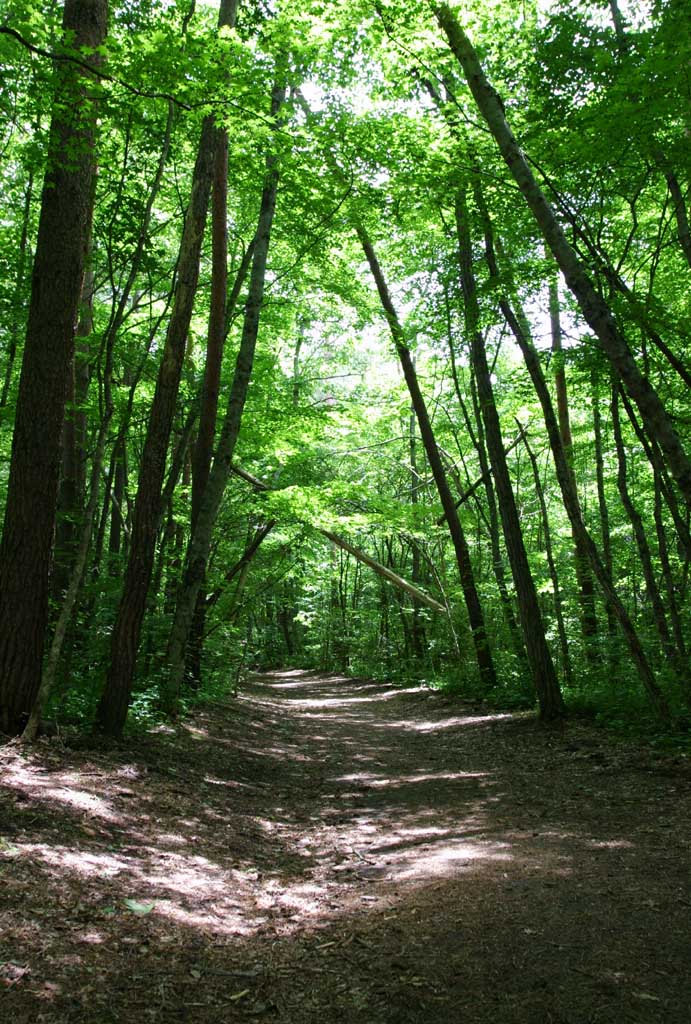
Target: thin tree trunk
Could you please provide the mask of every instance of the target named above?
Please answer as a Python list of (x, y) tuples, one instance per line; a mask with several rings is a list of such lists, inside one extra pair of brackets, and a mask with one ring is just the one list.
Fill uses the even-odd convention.
[(91, 91), (91, 76), (86, 68), (98, 65), (107, 28), (108, 0), (65, 0), (63, 31), (70, 48), (83, 49), (83, 64), (63, 62), (57, 67), (55, 96), (33, 272), (31, 296), (13, 440), (5, 517), (0, 552), (0, 731), (16, 734), (24, 725), (40, 685), (48, 610), (49, 585), (67, 379), (74, 349), (74, 337), (93, 209), (95, 165), (96, 96)]
[[(559, 294), (557, 280), (553, 277), (549, 284), (549, 300), (551, 335), (558, 417), (564, 450), (571, 472), (573, 489), (578, 492), (573, 455), (573, 444), (562, 342)], [(593, 577), (589, 567), (587, 555), (578, 539), (578, 533), (572, 534), (574, 545), (574, 564), (579, 592), (582, 631), (585, 641), (586, 655), (592, 664), (597, 660), (597, 653), (592, 642), (598, 633), (598, 623), (595, 606), (595, 597)]]
[(70, 577), (65, 595), (55, 627), (53, 636), (43, 669), (41, 683), (29, 718), (21, 737), (23, 742), (33, 742), (37, 735), (46, 702), (54, 686), (59, 662), (65, 639), (77, 601), (86, 569), (91, 543), (93, 524), (99, 502), (99, 483), (107, 433), (107, 424), (100, 429), (92, 464), (89, 499), (84, 514), (79, 543), (75, 553)]
[(524, 445), (531, 464), (535, 486), (541, 512), (546, 555), (553, 588), (554, 607), (561, 653), (562, 666), (566, 683), (569, 687), (573, 687), (573, 673), (563, 612), (563, 600), (553, 551), (548, 513), (537, 458), (530, 445), (527, 437), (524, 433)]
[[(613, 579), (613, 565), (609, 517), (609, 512), (606, 498), (602, 430), (602, 420), (600, 408), (597, 372), (593, 367), (591, 374), (591, 384), (593, 419), (595, 462), (596, 480), (602, 544), (603, 560), (608, 576)], [(616, 630), (616, 623), (610, 606), (606, 604), (606, 610), (609, 634), (612, 635)]]
[(455, 552), (470, 625), (479, 672), (486, 689), (493, 689), (497, 684), (496, 676), (482, 609), (475, 582), (469, 549), (448, 483), (425, 402), (420, 389), (410, 352), (405, 342), (405, 335), (392, 302), (386, 282), (371, 242), (362, 224), (356, 222), (356, 230), (369, 264), (402, 368), (417, 418), (421, 436), (447, 522)]
[(120, 736), (126, 720), (140, 634), (153, 563), (161, 506), (161, 489), (165, 472), (166, 458), (199, 273), (199, 261), (212, 178), (214, 133), (212, 118), (208, 115), (203, 124), (193, 179), (190, 202), (186, 213), (178, 263), (178, 278), (172, 313), (163, 350), (139, 473), (139, 483), (135, 504), (129, 556), (122, 595), (111, 640), (111, 658), (105, 687), (97, 712), (97, 728), (105, 734)]
[[(573, 486), (571, 473), (564, 449), (557, 418), (538, 355), (533, 345), (527, 321), (522, 311), (516, 314), (504, 293), (499, 301), (500, 308), (519, 346), (540, 403), (555, 464), (556, 473), (566, 511), (573, 530), (578, 534), (587, 553), (592, 571), (600, 586), (605, 599), (610, 605), (623, 634), (640, 679), (654, 708), (663, 721), (669, 721), (670, 715), (668, 704), (658, 685), (632, 621), (618, 595), (592, 539), (584, 524), (577, 493)], [(498, 283), (502, 281), (496, 261), (492, 225), (478, 187), (478, 195), (485, 228), (486, 255), (491, 279)]]
[[(29, 172), (23, 208), (17, 259), (17, 269), (14, 287), (15, 300), (18, 306), (23, 308), (23, 296), (25, 284), (27, 256), (28, 252), (28, 235), (31, 216), (31, 208), (34, 184), (34, 171), (32, 167)], [(13, 372), (21, 329), (18, 317), (19, 310), (15, 308), (9, 332), (8, 354), (2, 391), (0, 395), (0, 409), (6, 406), (12, 381)], [(38, 134), (39, 125), (36, 125), (35, 129)]]
[(634, 431), (654, 471), (658, 475), (662, 492), (674, 523), (680, 545), (683, 550), (687, 564), (691, 561), (691, 533), (679, 507), (676, 495), (665, 468), (664, 460), (654, 440), (648, 439), (637, 418), (634, 410), (624, 393), (620, 391), (620, 397)]
[[(238, 560), (224, 575), (223, 584), (229, 584), (233, 579), (253, 558), (263, 541), (276, 525), (276, 520), (271, 520), (256, 529), (251, 540)], [(219, 587), (206, 597), (207, 608), (211, 608), (219, 600), (223, 593), (223, 587)]]
[[(425, 593), (388, 569), (379, 562), (343, 538), (323, 528), (315, 527), (320, 534), (330, 540), (334, 545), (347, 551), (393, 585), (401, 588), (422, 604), (438, 612), (447, 613), (448, 609)], [(271, 491), (269, 485), (238, 466), (232, 464), (231, 472), (247, 482), (260, 491)]]
[(648, 436), (657, 438), (668, 466), (687, 505), (691, 508), (691, 463), (683, 447), (672, 420), (651, 383), (641, 372), (606, 302), (596, 290), (576, 252), (567, 239), (552, 208), (537, 183), (528, 163), (507, 122), (501, 100), (487, 79), (472, 45), (449, 7), (445, 4), (436, 7), (436, 16), (463, 71), (479, 110), (486, 122), (553, 255), (580, 307), (584, 317), (600, 341), (603, 350), (639, 410)]
[(678, 598), (671, 567), (666, 535), (662, 513), (662, 496), (659, 476), (656, 472), (654, 479), (654, 515), (660, 560), (674, 638), (679, 657), (684, 664), (687, 660), (687, 654), (686, 643), (679, 609)]
[[(232, 457), (239, 434), (251, 375), (263, 301), (267, 261), (278, 186), (277, 158), (270, 154), (266, 160), (266, 174), (262, 196), (242, 336), (226, 413), (217, 448), (216, 455), (200, 505), (195, 529), (189, 541), (182, 584), (178, 595), (174, 620), (171, 629), (166, 658), (169, 669), (161, 692), (162, 704), (171, 713), (175, 714), (184, 673), (185, 653), (197, 596), (202, 585), (214, 527), (230, 472)], [(274, 85), (271, 103), (271, 118), (276, 119), (285, 97), (285, 85)]]
[[(491, 477), (492, 469), (489, 465), (474, 482), (471, 486), (467, 488), (455, 502), (455, 508), (460, 508), (481, 486), (486, 485), (487, 480)], [(512, 442), (504, 450), (506, 456), (519, 445), (524, 438), (526, 431), (524, 427)], [(442, 526), (446, 518), (444, 514), (436, 520), (438, 526)]]
[(627, 470), (627, 459), (622, 434), (619, 413), (619, 390), (616, 383), (612, 389), (611, 411), (613, 432), (618, 462), (617, 484), (622, 503), (632, 528), (639, 556), (640, 563), (652, 612), (655, 625), (664, 654), (670, 660), (679, 676), (683, 677), (684, 673), (679, 657), (671, 637), (665, 609), (659, 591), (653, 567), (651, 554), (642, 518), (635, 506), (628, 487)]
[[(68, 377), (62, 444), (62, 465), (58, 492), (53, 571), (51, 588), (54, 598), (59, 600), (68, 587), (81, 528), (84, 496), (80, 481), (86, 459), (84, 413), (78, 406), (77, 377), (77, 361), (82, 352), (73, 357)], [(94, 272), (90, 269), (85, 273), (81, 299), (81, 311), (76, 333), (76, 338), (82, 340), (90, 336), (93, 330), (93, 296)]]
[[(254, 248), (254, 242), (249, 246), (239, 266), (231, 294), (226, 301), (227, 281), (227, 213), (228, 145), (227, 133), (221, 129), (219, 135), (212, 198), (212, 262), (211, 303), (204, 381), (201, 400), (200, 423), (192, 461), (192, 501), (191, 532), (195, 531), (204, 491), (208, 480), (213, 453), (223, 353), (229, 319), (232, 315), (251, 264)], [(200, 687), (206, 611), (205, 588), (202, 581), (197, 598), (189, 634), (186, 660), (188, 682), (194, 688)]]
[(118, 443), (114, 453), (114, 467), (112, 485), (112, 493), (110, 497), (110, 527), (108, 549), (108, 563), (109, 575), (118, 576), (120, 572), (120, 561), (124, 523), (123, 506), (127, 477), (127, 452), (124, 440)]
[[(506, 583), (506, 576), (500, 543), (499, 516), (495, 494), (495, 485), (492, 479), (493, 467), (488, 459), (481, 407), (471, 377), (473, 407), (477, 429), (477, 439), (473, 438), (478, 456), (487, 503), (492, 564), (504, 615), (510, 634), (513, 648), (522, 671), (528, 667), (526, 650), (514, 611), (514, 605)], [(468, 414), (461, 401), (461, 406), (466, 423), (470, 427)], [(461, 398), (457, 388), (457, 397)], [(458, 500), (455, 505), (459, 507)]]
[(653, 158), (664, 175), (668, 186), (673, 205), (677, 227), (677, 235), (679, 243), (687, 263), (691, 269), (691, 229), (689, 223), (687, 204), (678, 180), (668, 159), (660, 146), (656, 145), (653, 148)]
[(539, 603), (526, 552), (513, 490), (507, 464), (484, 342), (480, 329), (480, 312), (474, 275), (472, 270), (471, 241), (465, 192), (461, 189), (457, 192), (455, 208), (458, 237), (458, 255), (464, 303), (465, 324), (470, 343), (472, 360), (478, 391), (478, 396), (496, 488), (505, 542), (517, 595), (519, 615), (532, 679), (538, 698), (541, 717), (548, 721), (562, 716), (564, 708), (558, 680), (545, 634)]
[(197, 436), (192, 456), (192, 490), (191, 529), (196, 526), (201, 500), (208, 478), (212, 457), (225, 335), (227, 279), (227, 197), (228, 175), (228, 137), (225, 129), (219, 127), (216, 132), (214, 173), (211, 210), (212, 261), (211, 296), (205, 366)]
[[(411, 406), (408, 418), (410, 473), (410, 501), (413, 506), (418, 505), (418, 487), (416, 420), (415, 409)], [(420, 607), (418, 601), (412, 600), (412, 618), (410, 630), (410, 636), (413, 655), (418, 658), (423, 656), (425, 644), (425, 635), (424, 626), (420, 618)], [(418, 545), (413, 544), (411, 550), (412, 563), (411, 568), (411, 577), (413, 584), (418, 585), (421, 581), (421, 563)], [(406, 624), (405, 614), (402, 610), (402, 624)]]
[(444, 606), (430, 597), (379, 561), (368, 555), (364, 551), (342, 537), (326, 529), (319, 528), (319, 532), (336, 546), (352, 555), (375, 572), (381, 577), (407, 593), (418, 602), (438, 612), (446, 613)]
[[(455, 394), (465, 422), (466, 427), (478, 456), (481, 473), (477, 481), (463, 492), (454, 505), (458, 509), (480, 486), (484, 486), (487, 503), (488, 519), (493, 570), (503, 611), (515, 653), (519, 664), (527, 665), (525, 649), (514, 611), (512, 599), (507, 587), (504, 565), (499, 538), (499, 522), (491, 467), (488, 462), (482, 420), (472, 376), (471, 377), (471, 389), (477, 437), (465, 403), (461, 389), (451, 325), (451, 317), (448, 288), (445, 284), (444, 289), (447, 335), (447, 343), (449, 348), (451, 371)], [(442, 516), (437, 522), (442, 525), (446, 517)]]

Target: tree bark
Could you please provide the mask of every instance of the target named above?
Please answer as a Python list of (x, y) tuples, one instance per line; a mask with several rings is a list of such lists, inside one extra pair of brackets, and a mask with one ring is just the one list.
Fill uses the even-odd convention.
[(43, 188), (26, 337), (19, 388), (3, 534), (0, 546), (0, 731), (16, 734), (23, 726), (39, 689), (48, 611), (49, 583), (67, 380), (74, 350), (74, 338), (93, 208), (95, 165), (96, 99), (88, 66), (97, 67), (107, 28), (108, 0), (66, 0), (62, 24), (68, 46), (83, 49), (83, 65), (62, 61), (58, 66), (46, 172)]
[(558, 680), (546, 638), (536, 590), (529, 565), (507, 463), (483, 337), (480, 330), (480, 311), (472, 265), (470, 228), (465, 193), (461, 188), (457, 193), (455, 207), (458, 238), (458, 252), (466, 331), (470, 340), (471, 355), (478, 391), (478, 396), (495, 483), (506, 548), (518, 599), (519, 616), (533, 684), (538, 698), (541, 718), (547, 721), (556, 719), (565, 712)]
[[(227, 325), (232, 315), (251, 264), (254, 251), (254, 241), (250, 244), (240, 263), (230, 295), (227, 299), (227, 210), (228, 140), (226, 131), (219, 128), (219, 135), (212, 196), (212, 267), (211, 302), (204, 381), (202, 390), (199, 428), (192, 458), (192, 499), (191, 532), (195, 530), (205, 488), (208, 480), (213, 454), (223, 353), (228, 330)], [(205, 589), (203, 581), (199, 590), (189, 633), (186, 660), (188, 681), (191, 687), (198, 688), (201, 684), (201, 677), (206, 611)]]
[(134, 509), (129, 555), (123, 590), (111, 641), (111, 658), (104, 691), (97, 711), (96, 728), (106, 734), (120, 737), (126, 720), (141, 628), (152, 570), (161, 511), (161, 490), (164, 478), (169, 439), (175, 410), (190, 321), (198, 282), (200, 253), (212, 180), (215, 134), (212, 118), (208, 115), (203, 124), (193, 177), (190, 201), (185, 217), (178, 264), (178, 277), (172, 311), (164, 345), (139, 473), (139, 482)]
[[(516, 313), (504, 293), (499, 301), (500, 308), (519, 346), (541, 406), (555, 465), (556, 474), (565, 508), (572, 528), (578, 535), (587, 554), (592, 571), (600, 586), (606, 601), (610, 606), (623, 634), (640, 679), (656, 712), (663, 721), (669, 721), (670, 713), (668, 704), (658, 685), (632, 621), (617, 592), (583, 520), (577, 493), (574, 488), (568, 461), (564, 449), (557, 418), (538, 355), (533, 345), (528, 323), (523, 312)], [(483, 217), (485, 229), (486, 256), (491, 278), (498, 283), (502, 281), (496, 261), (491, 220), (483, 206)]]
[[(562, 336), (558, 284), (556, 278), (551, 278), (549, 285), (549, 305), (552, 349), (554, 364), (554, 377), (557, 402), (557, 412), (564, 450), (570, 468), (573, 488), (577, 492), (577, 486), (573, 455), (573, 444), (562, 342)], [(581, 610), (581, 625), (586, 647), (586, 655), (591, 663), (596, 662), (597, 654), (593, 642), (598, 633), (598, 623), (595, 605), (595, 592), (593, 579), (588, 562), (587, 554), (579, 540), (579, 534), (572, 531), (574, 546), (574, 563), (579, 592), (579, 599)]]
[[(231, 391), (214, 461), (200, 505), (195, 527), (188, 545), (183, 578), (177, 599), (174, 619), (171, 629), (166, 656), (168, 671), (161, 693), (162, 704), (169, 713), (175, 714), (184, 673), (185, 653), (197, 596), (203, 582), (214, 527), (229, 475), (233, 454), (240, 430), (253, 364), (263, 298), (268, 254), (278, 186), (277, 156), (270, 154), (266, 160), (266, 175), (263, 189), (242, 334)], [(285, 86), (276, 84), (272, 92), (271, 118), (276, 119), (285, 97)]]
[[(24, 202), (17, 259), (17, 266), (14, 289), (16, 303), (19, 308), (24, 309), (24, 294), (27, 258), (29, 250), (28, 239), (34, 184), (34, 171), (32, 167), (29, 172)], [(15, 309), (9, 332), (9, 341), (7, 361), (2, 389), (0, 396), (0, 410), (6, 405), (11, 385), (21, 328), (18, 316), (19, 309)], [(35, 127), (38, 132), (39, 123)]]
[(531, 464), (535, 486), (541, 512), (546, 555), (553, 588), (554, 607), (560, 646), (563, 672), (567, 686), (572, 687), (574, 680), (568, 641), (563, 612), (563, 599), (554, 557), (549, 519), (537, 458), (530, 445), (526, 434), (523, 433), (523, 442)]
[(660, 145), (653, 145), (653, 158), (665, 177), (674, 208), (679, 244), (689, 267), (691, 268), (691, 229), (689, 223), (687, 204), (677, 177), (669, 160)]
[(486, 122), (553, 255), (580, 307), (584, 317), (598, 338), (603, 350), (639, 410), (648, 436), (657, 438), (668, 466), (687, 505), (691, 508), (691, 463), (682, 445), (671, 418), (649, 380), (642, 374), (608, 305), (595, 288), (575, 250), (568, 241), (551, 206), (538, 185), (528, 163), (507, 122), (501, 100), (487, 79), (472, 45), (449, 7), (444, 4), (436, 7), (436, 16), (463, 71), (478, 108)]
[(82, 351), (74, 354), (68, 375), (65, 415), (63, 426), (61, 471), (58, 492), (53, 566), (51, 587), (54, 599), (60, 600), (68, 587), (79, 537), (83, 511), (84, 495), (82, 481), (87, 456), (85, 443), (86, 439), (86, 428), (84, 411), (79, 405), (80, 398), (87, 397), (78, 393), (78, 382), (84, 390), (84, 381), (79, 379), (77, 362), (84, 363), (83, 340), (91, 335), (93, 328), (93, 295), (94, 279), (93, 272), (90, 268), (85, 274), (81, 299), (81, 309), (76, 335), (82, 342)]
[[(417, 485), (418, 479), (417, 456), (416, 421), (415, 410), (411, 406), (408, 418), (410, 470), (410, 501), (413, 506), (418, 505), (418, 490)], [(412, 620), (410, 626), (410, 636), (413, 655), (417, 658), (422, 657), (425, 647), (425, 633), (424, 626), (420, 618), (420, 608), (417, 600), (412, 601)], [(413, 584), (418, 585), (421, 581), (421, 561), (418, 547), (415, 542), (411, 548), (411, 576)], [(402, 623), (406, 624), (406, 616), (402, 611)]]
[(653, 618), (660, 642), (665, 655), (670, 661), (678, 675), (683, 679), (684, 671), (677, 651), (671, 636), (666, 613), (654, 573), (651, 554), (642, 517), (635, 506), (628, 487), (627, 470), (627, 460), (619, 416), (619, 390), (616, 384), (612, 387), (611, 411), (613, 432), (618, 462), (617, 485), (622, 503), (632, 528), (639, 556), (640, 563)]
[(483, 683), (488, 690), (496, 687), (497, 681), (489, 641), (485, 626), (484, 617), (474, 577), (470, 553), (435, 439), (426, 405), (420, 389), (411, 354), (405, 342), (405, 335), (392, 302), (385, 279), (371, 242), (362, 224), (355, 222), (356, 230), (370, 267), (417, 417), (421, 437), (446, 519), (454, 548), (467, 610), (479, 673)]

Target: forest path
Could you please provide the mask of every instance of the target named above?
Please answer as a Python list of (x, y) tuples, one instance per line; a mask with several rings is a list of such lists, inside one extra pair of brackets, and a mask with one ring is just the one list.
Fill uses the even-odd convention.
[(491, 714), (435, 694), (301, 672), (277, 672), (253, 678), (243, 695), (197, 714), (177, 730), (161, 730), (112, 750), (74, 749), (48, 741), (29, 753), (0, 748), (0, 1007), (15, 1024), (274, 1021), (286, 1024), (457, 1024), (601, 1024), (689, 1022), (689, 913), (690, 775), (688, 762), (613, 743), (605, 734), (578, 723), (561, 734), (543, 730), (527, 715)]

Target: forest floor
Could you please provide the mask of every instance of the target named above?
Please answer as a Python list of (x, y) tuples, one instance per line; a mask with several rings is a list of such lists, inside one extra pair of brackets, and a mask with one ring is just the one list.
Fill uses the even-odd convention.
[(542, 729), (530, 715), (493, 713), (437, 694), (287, 670), (254, 677), (240, 697), (207, 707), (175, 730), (159, 730), (107, 750), (48, 739), (27, 752), (9, 744), (0, 749), (0, 1016), (13, 1024), (198, 1024), (244, 1021), (290, 1024), (566, 1024), (687, 1023), (691, 1017), (690, 928), (691, 765), (686, 760), (618, 742), (587, 724), (572, 723), (562, 733)]

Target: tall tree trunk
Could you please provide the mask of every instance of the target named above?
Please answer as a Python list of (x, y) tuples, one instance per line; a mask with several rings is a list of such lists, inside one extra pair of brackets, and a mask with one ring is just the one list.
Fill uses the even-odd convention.
[[(476, 486), (484, 485), (486, 496), (493, 570), (504, 615), (516, 657), (521, 666), (527, 666), (526, 653), (514, 611), (512, 599), (507, 587), (505, 569), (500, 544), (499, 521), (492, 475), (487, 456), (482, 420), (473, 379), (471, 375), (471, 390), (475, 427), (472, 422), (461, 389), (451, 322), (451, 311), (448, 292), (448, 287), (444, 284), (447, 342), (449, 348), (451, 372), (456, 396), (468, 432), (478, 456), (481, 474)], [(475, 486), (466, 490), (461, 498), (455, 502), (457, 508), (476, 490)]]
[[(202, 127), (193, 176), (190, 200), (185, 216), (177, 268), (177, 279), (172, 311), (160, 364), (139, 473), (139, 482), (134, 510), (128, 561), (122, 595), (111, 639), (111, 658), (104, 690), (97, 711), (95, 728), (109, 735), (121, 736), (127, 716), (141, 629), (152, 571), (162, 508), (162, 489), (169, 441), (176, 405), (190, 322), (198, 284), (200, 255), (213, 177), (217, 136), (213, 115), (206, 115)], [(239, 0), (220, 0), (218, 27), (234, 24)]]
[(169, 439), (175, 410), (187, 338), (198, 281), (200, 253), (212, 180), (215, 135), (212, 117), (208, 116), (203, 123), (193, 178), (190, 201), (186, 212), (178, 262), (178, 277), (172, 311), (160, 364), (139, 472), (139, 482), (134, 509), (129, 555), (122, 595), (111, 639), (111, 658), (104, 691), (97, 711), (97, 729), (109, 735), (120, 736), (126, 720), (141, 628), (152, 569), (161, 510), (161, 490), (164, 478)]
[(612, 389), (611, 411), (613, 432), (618, 462), (617, 484), (622, 503), (632, 528), (638, 552), (647, 594), (656, 628), (663, 651), (674, 667), (678, 675), (683, 679), (684, 671), (679, 654), (671, 637), (665, 609), (658, 587), (642, 517), (634, 505), (628, 486), (626, 453), (621, 428), (619, 413), (619, 387), (615, 384)]
[(405, 342), (405, 335), (392, 302), (386, 282), (370, 239), (361, 223), (356, 222), (355, 226), (373, 276), (415, 411), (422, 440), (448, 526), (455, 552), (470, 625), (478, 668), (484, 686), (489, 690), (497, 685), (496, 676), (482, 609), (474, 577), (470, 553), (436, 442), (426, 405), (420, 389), (411, 354)]
[[(15, 301), (18, 308), (24, 309), (23, 303), (28, 251), (28, 239), (34, 184), (34, 171), (32, 167), (29, 172), (24, 201), (17, 259), (17, 267), (14, 288)], [(18, 316), (19, 309), (15, 309), (9, 331), (8, 355), (0, 400), (0, 409), (6, 406), (11, 385), (21, 328)], [(40, 124), (40, 120), (35, 126), (37, 135)]]
[(679, 609), (679, 600), (670, 562), (666, 533), (662, 513), (662, 495), (659, 476), (656, 472), (654, 479), (655, 496), (654, 501), (654, 514), (660, 559), (675, 643), (682, 663), (686, 663), (688, 657), (685, 637)]
[(120, 560), (124, 527), (125, 523), (123, 506), (127, 477), (127, 450), (123, 438), (118, 444), (113, 454), (114, 464), (112, 483), (112, 491), (110, 495), (110, 527), (108, 549), (108, 567), (110, 575), (118, 576), (120, 572)]
[(191, 525), (193, 531), (197, 521), (201, 501), (208, 478), (212, 458), (225, 336), (227, 277), (227, 237), (228, 136), (225, 128), (216, 128), (214, 176), (212, 190), (211, 219), (212, 256), (211, 296), (204, 375), (197, 436), (192, 455), (192, 492)]
[(658, 477), (661, 490), (675, 526), (678, 540), (687, 564), (691, 563), (691, 534), (688, 524), (688, 510), (686, 520), (679, 506), (676, 495), (666, 470), (663, 457), (655, 441), (648, 438), (636, 416), (635, 411), (622, 390), (620, 397), (634, 431), (654, 471)]
[(507, 123), (502, 102), (486, 77), (471, 43), (448, 6), (444, 4), (435, 8), (437, 18), (448, 39), (452, 51), (459, 61), (478, 108), (486, 122), (555, 259), (579, 305), (585, 319), (598, 338), (602, 348), (638, 409), (648, 436), (657, 438), (668, 466), (687, 505), (691, 508), (691, 463), (676, 432), (673, 421), (650, 382), (641, 372), (608, 305), (595, 288), (575, 250), (569, 243), (553, 209), (538, 185), (527, 160)]
[[(228, 174), (228, 137), (224, 129), (219, 129), (212, 196), (212, 264), (211, 299), (204, 380), (201, 397), (200, 422), (192, 458), (192, 493), (191, 532), (195, 530), (213, 456), (222, 363), (228, 321), (233, 312), (249, 270), (254, 249), (254, 242), (249, 246), (239, 266), (231, 294), (227, 300), (227, 196)], [(201, 670), (205, 627), (206, 601), (205, 585), (201, 583), (189, 634), (186, 662), (188, 679), (191, 686), (197, 689), (201, 684)]]
[[(217, 447), (217, 451), (201, 501), (195, 526), (188, 545), (183, 579), (178, 596), (166, 655), (169, 668), (161, 695), (163, 705), (171, 713), (175, 713), (184, 672), (186, 646), (198, 593), (202, 586), (214, 528), (231, 468), (232, 457), (240, 430), (243, 412), (251, 376), (264, 292), (267, 262), (278, 184), (277, 158), (270, 154), (266, 160), (266, 175), (262, 195), (242, 336), (226, 412)], [(274, 122), (285, 99), (285, 86), (276, 84), (272, 92), (271, 117)]]
[(548, 721), (563, 715), (564, 708), (558, 680), (546, 638), (537, 593), (529, 566), (507, 463), (483, 337), (480, 328), (480, 311), (472, 266), (471, 241), (465, 192), (461, 189), (457, 192), (455, 209), (458, 238), (458, 252), (466, 331), (470, 340), (471, 355), (478, 391), (478, 396), (496, 488), (505, 542), (517, 595), (519, 614), (532, 679), (538, 698), (541, 717)]
[[(485, 433), (480, 405), (478, 401), (473, 379), (471, 377), (471, 385), (473, 408), (477, 429), (477, 438), (473, 437), (465, 404), (461, 401), (462, 412), (477, 451), (487, 504), (493, 570), (503, 610), (516, 656), (521, 670), (528, 669), (526, 650), (514, 611), (514, 605), (507, 585), (504, 561), (501, 550), (500, 537), (499, 516), (491, 467), (487, 456)], [(460, 400), (459, 389), (456, 385), (457, 396)]]
[(94, 278), (93, 271), (89, 269), (85, 274), (81, 300), (81, 312), (75, 336), (82, 341), (82, 350), (75, 353), (68, 375), (65, 416), (63, 426), (62, 460), (61, 473), (58, 491), (54, 562), (51, 587), (54, 598), (59, 600), (68, 587), (81, 525), (84, 498), (82, 479), (87, 456), (85, 448), (85, 418), (83, 410), (79, 405), (80, 398), (78, 384), (84, 387), (83, 379), (79, 379), (78, 363), (84, 362), (83, 340), (90, 336), (93, 330), (93, 296)]
[[(604, 458), (603, 451), (602, 424), (599, 396), (599, 388), (597, 371), (594, 367), (591, 373), (591, 384), (596, 481), (602, 543), (603, 560), (608, 576), (613, 579), (613, 565), (608, 505), (605, 490)], [(610, 605), (606, 605), (606, 610), (609, 634), (612, 635), (616, 630), (616, 623)]]
[[(415, 409), (411, 407), (408, 419), (410, 472), (410, 501), (413, 506), (418, 505), (418, 481), (416, 423)], [(413, 655), (417, 658), (422, 657), (425, 647), (425, 629), (420, 617), (420, 607), (418, 602), (412, 601), (412, 619), (410, 629), (410, 636)], [(414, 585), (421, 583), (421, 562), (418, 544), (413, 543), (411, 549), (412, 564), (411, 569), (411, 579)], [(402, 610), (402, 623), (406, 623), (405, 614)]]
[(687, 263), (691, 269), (691, 229), (689, 223), (687, 203), (677, 177), (669, 160), (660, 146), (655, 144), (652, 151), (654, 160), (664, 175), (674, 207), (678, 241)]
[[(568, 461), (566, 457), (556, 414), (537, 353), (532, 342), (529, 326), (522, 310), (515, 312), (504, 291), (499, 300), (500, 308), (519, 346), (541, 406), (563, 501), (572, 529), (578, 534), (584, 549), (587, 553), (592, 571), (600, 586), (606, 602), (610, 605), (619, 625), (642, 684), (654, 708), (663, 721), (669, 721), (670, 715), (668, 704), (658, 685), (632, 621), (617, 592), (583, 520), (577, 493), (574, 488)], [(485, 231), (486, 254), (490, 275), (493, 281), (500, 285), (502, 280), (496, 260), (492, 225), (478, 186), (476, 193), (483, 216)]]
[(548, 512), (537, 459), (524, 433), (524, 445), (530, 461), (542, 518), (545, 549), (553, 589), (554, 607), (560, 646), (562, 664), (565, 680), (569, 688), (573, 686), (573, 673), (563, 612), (563, 600), (553, 550)]
[(68, 377), (74, 349), (74, 337), (93, 209), (95, 162), (96, 103), (88, 67), (101, 63), (99, 52), (107, 31), (108, 0), (66, 0), (62, 26), (69, 49), (84, 49), (83, 63), (60, 62), (56, 71), (56, 87), (48, 152), (48, 164), (43, 188), (26, 337), (19, 388), (3, 534), (0, 546), (0, 731), (16, 734), (23, 727), (39, 688), (48, 612), (49, 583), (60, 461), (60, 445)]
[[(573, 489), (578, 492), (573, 455), (573, 441), (571, 427), (564, 357), (563, 353), (559, 295), (557, 279), (553, 277), (549, 284), (549, 305), (555, 388), (557, 401), (557, 411), (564, 450), (571, 472)], [(574, 546), (574, 563), (579, 592), (579, 598), (581, 609), (581, 624), (586, 647), (586, 655), (591, 663), (596, 662), (597, 654), (592, 642), (598, 633), (598, 623), (595, 606), (595, 595), (594, 584), (588, 561), (587, 554), (579, 540), (579, 534), (572, 531)]]

